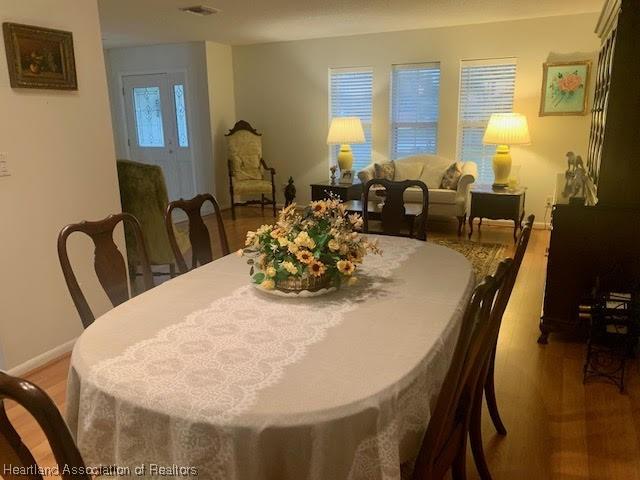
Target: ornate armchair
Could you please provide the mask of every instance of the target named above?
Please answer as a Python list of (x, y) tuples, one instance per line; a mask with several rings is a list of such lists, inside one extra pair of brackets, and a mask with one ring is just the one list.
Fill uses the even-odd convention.
[[(261, 135), (246, 121), (240, 119), (227, 134), (229, 181), (232, 213), (232, 217), (235, 221), (235, 207), (253, 204), (260, 204), (264, 212), (264, 205), (272, 205), (274, 218), (276, 214), (275, 193), (275, 169), (268, 167), (262, 157), (262, 148)], [(270, 179), (265, 179), (267, 171), (270, 175)], [(245, 202), (239, 202), (237, 198), (243, 198)], [(260, 195), (260, 199), (250, 198)], [(271, 194), (271, 198), (264, 196)]]

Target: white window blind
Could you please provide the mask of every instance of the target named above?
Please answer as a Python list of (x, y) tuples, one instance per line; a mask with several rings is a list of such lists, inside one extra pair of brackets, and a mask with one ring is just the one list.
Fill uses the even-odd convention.
[(458, 156), (460, 161), (472, 161), (477, 163), (479, 174), (478, 183), (485, 184), (493, 183), (494, 176), (492, 166), (492, 157), (495, 153), (496, 146), (483, 144), (482, 139), (489, 119), (492, 113), (512, 113), (515, 84), (516, 68), (515, 59), (504, 59), (505, 60), (462, 61), (461, 67), (458, 133)]
[(435, 154), (437, 150), (437, 137), (439, 110), (440, 69), (439, 63), (423, 64), (393, 65), (392, 70), (391, 143), (391, 155), (393, 159), (416, 154)]
[[(355, 172), (368, 166), (371, 162), (372, 157), (371, 138), (372, 108), (373, 73), (371, 69), (362, 68), (346, 69), (330, 69), (330, 100), (329, 123), (333, 117), (357, 117), (361, 120), (366, 140), (365, 144), (355, 144), (351, 145), (354, 159), (353, 168)], [(331, 145), (331, 163), (336, 164), (339, 145)]]

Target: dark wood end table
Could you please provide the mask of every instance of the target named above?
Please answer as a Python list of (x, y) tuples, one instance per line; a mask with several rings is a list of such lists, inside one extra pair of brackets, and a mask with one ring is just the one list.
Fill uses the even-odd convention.
[(491, 186), (475, 186), (471, 191), (471, 203), (469, 219), (469, 238), (471, 238), (473, 231), (473, 222), (475, 218), (480, 218), (478, 229), (479, 233), (483, 218), (495, 220), (512, 220), (514, 223), (514, 230), (513, 234), (514, 242), (516, 241), (518, 229), (522, 229), (522, 223), (525, 213), (525, 204), (526, 188), (520, 188), (512, 190), (500, 190), (494, 191)]
[(352, 200), (360, 200), (362, 195), (362, 184), (358, 181), (356, 181), (352, 184), (340, 184), (337, 182), (332, 185), (330, 181), (311, 183), (311, 197), (312, 201), (316, 201), (325, 199), (332, 193), (340, 198), (344, 202)]

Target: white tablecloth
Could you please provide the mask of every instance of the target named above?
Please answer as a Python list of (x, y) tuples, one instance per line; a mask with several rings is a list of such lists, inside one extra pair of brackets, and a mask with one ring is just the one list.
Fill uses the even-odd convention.
[(301, 300), (272, 297), (250, 285), (245, 261), (231, 255), (165, 283), (106, 313), (83, 333), (74, 347), (68, 386), (67, 419), (87, 464), (129, 467), (132, 475), (162, 476), (155, 463), (176, 478), (187, 478), (196, 468), (199, 479), (399, 479), (401, 463), (415, 456), (451, 357), (463, 311), (474, 284), (471, 265), (462, 255), (444, 247), (408, 239), (379, 237), (384, 256), (366, 256), (359, 284), (322, 297)]

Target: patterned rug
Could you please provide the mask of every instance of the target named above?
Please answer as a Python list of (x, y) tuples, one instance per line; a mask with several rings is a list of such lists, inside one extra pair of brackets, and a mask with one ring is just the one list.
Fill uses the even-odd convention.
[(437, 238), (430, 237), (427, 241), (453, 249), (464, 255), (472, 264), (478, 281), (486, 276), (494, 273), (500, 261), (507, 257), (507, 248), (504, 244), (490, 243), (480, 243), (471, 241), (464, 239), (442, 238)]

